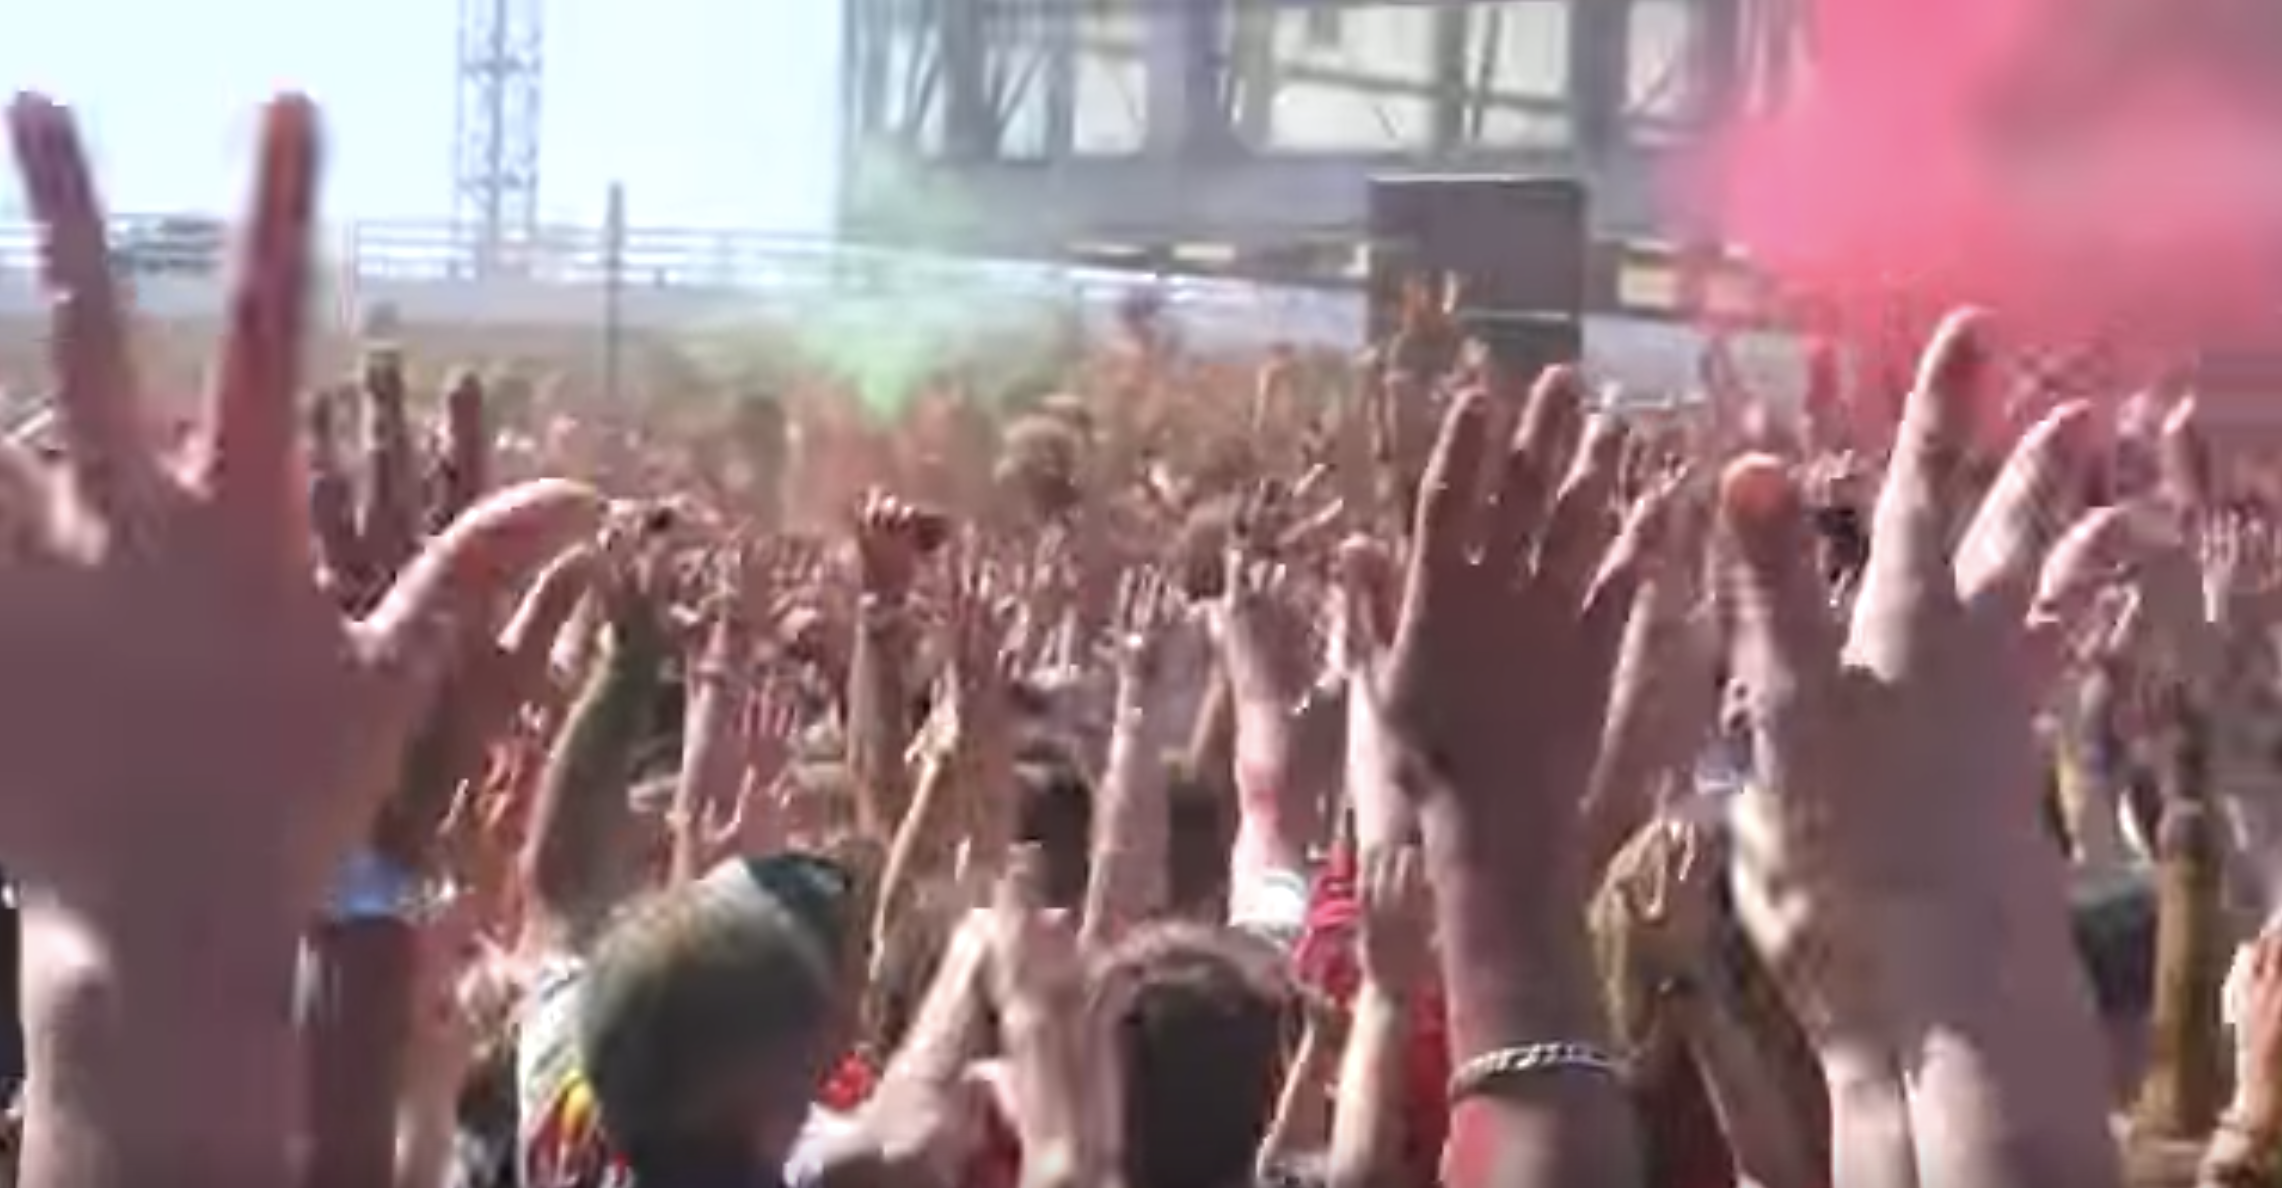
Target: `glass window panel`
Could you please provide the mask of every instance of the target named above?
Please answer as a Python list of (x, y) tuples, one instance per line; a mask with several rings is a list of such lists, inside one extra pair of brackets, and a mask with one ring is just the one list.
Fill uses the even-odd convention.
[(1064, 17), (1058, 12), (1039, 9), (1010, 11), (989, 17), (985, 57), (986, 94), (997, 133), (995, 153), (1001, 158), (1032, 159), (1046, 155), (1050, 118), (1047, 56), (1050, 52), (1047, 22)]
[(1669, 122), (1686, 118), (1693, 100), (1692, 47), (1701, 18), (1696, 4), (1688, 0), (1634, 0), (1631, 8), (1625, 107), (1636, 120)]
[(1569, 84), (1569, 5), (1545, 0), (1508, 0), (1474, 5), (1469, 15), (1468, 58), (1470, 77), (1478, 78), (1486, 64), (1492, 92), (1547, 98), (1565, 97)]
[(942, 146), (941, 94), (938, 53), (924, 28), (906, 25), (897, 27), (889, 36), (889, 65), (885, 99), (888, 115), (882, 127), (902, 137), (921, 153), (937, 153)]
[(1277, 82), (1270, 115), (1269, 148), (1299, 151), (1400, 152), (1423, 150), (1432, 142), (1432, 103), (1428, 93), (1434, 81), (1434, 13), (1424, 5), (1355, 6), (1337, 10), (1335, 26), (1317, 10), (1295, 9), (1276, 12), (1270, 35), (1270, 69)]
[(1142, 149), (1146, 138), (1147, 74), (1140, 50), (1141, 24), (1131, 13), (1087, 12), (1077, 18), (1072, 135), (1073, 152), (1083, 155), (1130, 155)]
[(1488, 148), (1557, 148), (1573, 140), (1574, 122), (1568, 108), (1569, 53), (1569, 5), (1542, 0), (1509, 0), (1476, 5), (1468, 16), (1466, 63), (1472, 145)]

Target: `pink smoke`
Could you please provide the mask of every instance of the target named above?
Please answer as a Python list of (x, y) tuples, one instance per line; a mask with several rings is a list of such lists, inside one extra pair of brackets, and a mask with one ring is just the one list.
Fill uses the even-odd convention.
[(1899, 292), (1918, 310), (1961, 301), (1991, 304), (2041, 337), (2102, 336), (2137, 354), (2267, 340), (2282, 322), (2282, 5), (2270, 0), (1812, 0), (1813, 80), (1784, 108), (1739, 119), (1714, 141), (1710, 191), (1730, 236), (1791, 287), (1816, 296), (1841, 329), (1860, 333), (1887, 320)]

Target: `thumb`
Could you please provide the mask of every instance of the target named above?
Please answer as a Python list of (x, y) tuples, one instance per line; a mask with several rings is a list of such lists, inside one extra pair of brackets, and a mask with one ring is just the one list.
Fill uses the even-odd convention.
[(456, 648), (455, 625), (481, 614), (501, 592), (517, 584), (576, 535), (592, 530), (599, 518), (601, 502), (590, 489), (566, 482), (539, 482), (499, 493), (461, 516), (428, 545), (393, 586), (372, 615), (355, 628), (381, 688), (379, 697), (383, 728), (369, 733), (374, 744), (395, 752), (428, 705)]
[(599, 528), (604, 504), (597, 493), (581, 484), (545, 479), (494, 494), (458, 517), (411, 562), (366, 623), (383, 638), (411, 629), (412, 622), (437, 611), (453, 615), (495, 604), (499, 594), (520, 584), (575, 539)]
[(440, 608), (429, 608), (419, 615), (393, 620), (386, 632), (367, 622), (352, 629), (376, 688), (368, 719), (370, 727), (359, 734), (366, 755), (360, 770), (370, 771), (372, 778), (358, 782), (360, 790), (369, 793), (369, 807), (376, 809), (395, 784), (405, 757), (407, 740), (429, 713), (460, 650), (459, 622)]

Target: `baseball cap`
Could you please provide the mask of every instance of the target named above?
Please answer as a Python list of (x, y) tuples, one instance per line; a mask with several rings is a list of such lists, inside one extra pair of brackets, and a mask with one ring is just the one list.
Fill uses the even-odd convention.
[(855, 879), (835, 862), (811, 854), (727, 859), (691, 883), (659, 892), (612, 923), (593, 949), (580, 989), (578, 1028), (581, 1068), (609, 1140), (627, 1154), (652, 1142), (675, 1141), (690, 1122), (691, 1101), (740, 1069), (800, 1052), (832, 1019), (856, 913)]

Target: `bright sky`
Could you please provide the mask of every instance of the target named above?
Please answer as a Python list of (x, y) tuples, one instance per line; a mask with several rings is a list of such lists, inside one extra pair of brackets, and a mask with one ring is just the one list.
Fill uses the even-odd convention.
[[(247, 175), (253, 112), (267, 93), (293, 87), (315, 96), (327, 117), (330, 154), (328, 218), (442, 218), (450, 213), (458, 0), (67, 0), (0, 13), (0, 84), (41, 90), (76, 107), (92, 140), (110, 208), (121, 212), (236, 211)], [(630, 220), (638, 225), (824, 230), (834, 201), (841, 0), (544, 0), (546, 21), (541, 203), (545, 218), (599, 223), (609, 182), (626, 182)], [(0, 187), (0, 213), (22, 210), (15, 186)]]

